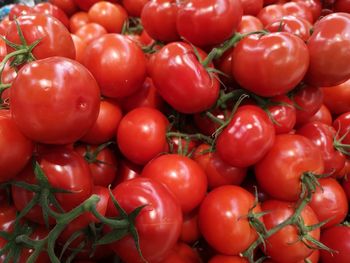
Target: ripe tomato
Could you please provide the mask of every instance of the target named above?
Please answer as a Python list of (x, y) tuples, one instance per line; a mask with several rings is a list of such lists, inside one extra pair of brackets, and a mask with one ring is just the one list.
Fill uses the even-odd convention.
[(180, 35), (180, 36), (197, 46), (204, 47), (219, 44), (231, 37), (236, 30), (242, 18), (243, 12), (241, 1), (235, 0), (208, 0), (204, 1), (200, 0), (189, 0), (180, 3), (177, 15), (177, 29)]
[(312, 115), (308, 121), (308, 122), (317, 121), (321, 122), (327, 125), (332, 125), (333, 122), (331, 113), (329, 109), (323, 104), (322, 104), (319, 110), (313, 115)]
[(337, 252), (331, 253), (322, 249), (320, 254), (321, 262), (326, 263), (345, 263), (349, 262), (350, 258), (350, 227), (343, 225), (337, 225), (323, 231), (321, 235), (321, 242), (325, 245)]
[(235, 256), (219, 255), (220, 254), (216, 255), (209, 260), (209, 263), (248, 263), (248, 260), (239, 256)]
[[(98, 39), (104, 35), (107, 34), (107, 30), (101, 25), (97, 23), (91, 22), (81, 26), (80, 28), (76, 30), (75, 34), (78, 36), (88, 45), (95, 40)], [(84, 56), (85, 58), (85, 53)]]
[(37, 13), (46, 14), (44, 15), (49, 15), (57, 19), (68, 29), (69, 27), (69, 19), (63, 10), (57, 6), (50, 3), (38, 3), (33, 7), (33, 11)]
[(246, 106), (239, 107), (229, 124), (218, 137), (216, 145), (216, 149), (219, 157), (225, 162), (232, 166), (245, 168), (258, 162), (270, 149), (274, 143), (275, 135), (275, 128), (265, 112), (257, 106), (251, 105), (244, 105)]
[(87, 12), (80, 11), (74, 14), (70, 17), (70, 23), (69, 27), (70, 31), (71, 32), (75, 34), (78, 29), (90, 22), (89, 17)]
[(77, 5), (75, 4), (74, 0), (49, 0), (48, 2), (54, 5), (55, 5), (61, 9), (69, 16), (73, 15), (78, 9)]
[(84, 65), (89, 69), (96, 79), (104, 96), (118, 98), (129, 96), (140, 89), (146, 77), (146, 61), (145, 56), (139, 46), (131, 40), (125, 36), (117, 34), (108, 34), (95, 40), (86, 48), (85, 53)]
[(345, 144), (350, 144), (350, 131), (349, 133), (350, 127), (350, 112), (346, 112), (338, 116), (333, 123), (333, 126), (337, 132), (339, 136), (339, 138), (342, 138), (342, 143)]
[(243, 14), (245, 15), (249, 15), (256, 16), (260, 11), (263, 7), (264, 0), (241, 0), (243, 10)]
[(23, 134), (35, 141), (50, 144), (66, 144), (74, 142), (84, 135), (97, 119), (99, 109), (100, 95), (99, 88), (94, 78), (86, 68), (77, 62), (72, 60), (61, 57), (51, 57), (26, 64), (22, 67), (12, 85), (10, 97), (11, 103), (11, 110), (16, 123)]
[(120, 159), (122, 160), (118, 160), (118, 167), (117, 176), (113, 186), (115, 186), (121, 183), (122, 182), (133, 179), (140, 176), (142, 171), (142, 168), (144, 167), (135, 164), (131, 162), (126, 159)]
[(325, 87), (321, 89), (323, 93), (323, 102), (333, 114), (341, 114), (350, 111), (350, 79), (343, 83), (336, 86), (329, 87)]
[(191, 211), (199, 205), (205, 196), (207, 189), (207, 178), (203, 169), (193, 160), (185, 156), (174, 154), (166, 154), (154, 159), (145, 166), (141, 175), (145, 177), (153, 179), (163, 184), (176, 198), (179, 202), (184, 213), (187, 213)]
[(187, 244), (191, 244), (195, 243), (199, 239), (201, 235), (198, 224), (198, 210), (196, 209), (191, 212), (183, 215), (183, 221), (180, 238), (181, 241), (187, 243)]
[(120, 150), (125, 157), (136, 164), (145, 164), (165, 150), (167, 146), (166, 133), (169, 123), (165, 116), (159, 111), (155, 109), (145, 107), (141, 107), (133, 110), (128, 113), (122, 118), (117, 131), (117, 142)]
[(21, 4), (15, 4), (11, 9), (8, 15), (8, 19), (11, 21), (18, 17), (22, 15), (29, 15), (34, 13), (33, 8), (29, 6)]
[(324, 164), (321, 151), (307, 138), (301, 135), (285, 134), (277, 135), (273, 146), (261, 161), (256, 164), (255, 169), (255, 174), (260, 187), (272, 197), (288, 201), (295, 201), (299, 199), (301, 188), (301, 183), (300, 178), (304, 172), (312, 172), (318, 174), (322, 174), (324, 170)]
[[(92, 6), (96, 3), (102, 1), (100, 0), (74, 0), (75, 4), (81, 9), (84, 11), (88, 11), (91, 7)], [(105, 0), (109, 2), (115, 3), (118, 1), (116, 0)]]
[[(24, 37), (28, 44), (30, 44), (40, 39), (41, 40), (32, 51), (32, 53), (36, 59), (41, 59), (56, 56), (66, 57), (68, 58), (75, 59), (75, 50), (72, 38), (67, 28), (59, 21), (53, 17), (42, 14), (34, 14), (32, 15), (20, 16), (17, 21), (23, 33)], [(20, 38), (17, 29), (16, 24), (13, 20), (8, 27), (6, 38), (10, 41), (17, 44), (21, 44)], [(7, 46), (7, 52), (9, 53), (13, 51), (12, 47)]]
[(335, 0), (334, 7), (334, 11), (337, 12), (342, 12), (349, 13), (350, 9), (350, 2), (347, 0), (337, 0), (336, 2)]
[(243, 14), (242, 19), (237, 29), (237, 32), (243, 34), (256, 31), (261, 30), (263, 29), (263, 25), (259, 19), (257, 17), (249, 15), (244, 15)]
[(286, 11), (281, 4), (269, 4), (271, 5), (267, 5), (262, 9), (261, 9), (257, 16), (257, 17), (262, 23), (265, 26), (274, 22), (277, 20), (281, 19), (282, 17), (287, 16), (287, 12)]
[(284, 4), (283, 3), (283, 7), (286, 11), (286, 14), (289, 15), (304, 19), (311, 23), (313, 23), (313, 16), (311, 10), (305, 5), (295, 2), (291, 1)]
[(197, 252), (188, 245), (184, 243), (180, 242), (178, 242), (171, 250), (167, 257), (160, 263), (200, 263), (202, 262)]
[[(135, 224), (139, 237), (139, 241), (143, 257), (150, 262), (154, 262), (162, 260), (170, 251), (176, 243), (180, 235), (182, 220), (182, 215), (180, 206), (172, 194), (160, 183), (151, 179), (142, 177), (123, 182), (115, 187), (112, 192), (122, 208), (128, 213), (140, 206), (145, 205), (136, 219)], [(134, 239), (129, 235), (118, 241), (110, 245), (115, 252), (123, 261), (132, 263), (137, 262), (143, 262), (140, 257), (136, 249)], [(107, 213), (110, 216), (117, 216), (117, 211), (112, 202), (109, 201)]]
[[(246, 216), (254, 204), (254, 196), (246, 190), (238, 186), (230, 185), (226, 185), (214, 189), (207, 195), (200, 206), (199, 215), (199, 225), (202, 235), (211, 246), (218, 252), (228, 255), (237, 255), (247, 249), (258, 237), (255, 229), (250, 224)], [(260, 212), (260, 206), (258, 205), (252, 210), (256, 213)]]
[(76, 53), (76, 55), (75, 60), (79, 62), (79, 63), (83, 63), (82, 62), (84, 58), (84, 51), (87, 45), (87, 43), (83, 41), (80, 37), (74, 34), (71, 34), (71, 35), (74, 45)]
[(141, 15), (141, 13), (144, 7), (149, 1), (150, 0), (122, 0), (122, 3), (124, 7), (130, 16), (136, 17), (140, 17)]
[[(292, 1), (306, 6), (306, 8), (310, 10), (312, 14), (313, 19), (313, 23), (314, 22), (319, 18), (321, 14), (322, 4), (320, 0), (292, 0)], [(338, 2), (340, 0), (336, 1)]]

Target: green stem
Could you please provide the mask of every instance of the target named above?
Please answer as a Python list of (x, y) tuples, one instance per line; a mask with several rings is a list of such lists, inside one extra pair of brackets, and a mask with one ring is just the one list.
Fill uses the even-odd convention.
[(211, 137), (198, 133), (194, 134), (186, 134), (178, 132), (167, 132), (166, 136), (169, 137), (174, 137), (187, 138), (197, 140), (204, 141), (209, 144), (212, 144), (213, 141)]
[(130, 223), (127, 219), (124, 219), (116, 221), (115, 219), (110, 219), (103, 216), (96, 210), (96, 207), (92, 207), (91, 213), (99, 220), (104, 224), (108, 225), (114, 228), (115, 229), (124, 229), (129, 227)]
[(222, 125), (226, 122), (223, 120), (218, 118), (211, 113), (211, 112), (208, 111), (205, 113), (208, 118), (214, 122), (220, 125)]

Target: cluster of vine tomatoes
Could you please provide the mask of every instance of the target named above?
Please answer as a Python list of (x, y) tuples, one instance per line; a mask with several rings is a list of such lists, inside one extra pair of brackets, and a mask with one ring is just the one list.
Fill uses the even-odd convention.
[(350, 195), (350, 71), (350, 0), (138, 0), (51, 0), (31, 7), (19, 4), (13, 6), (8, 16), (0, 22), (0, 184), (0, 262), (68, 262), (233, 263), (255, 262), (288, 263), (312, 262), (339, 263), (350, 262), (350, 229), (347, 222)]

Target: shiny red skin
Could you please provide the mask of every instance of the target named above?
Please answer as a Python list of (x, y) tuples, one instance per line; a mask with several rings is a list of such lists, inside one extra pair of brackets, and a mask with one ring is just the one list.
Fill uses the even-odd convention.
[(242, 257), (238, 256), (231, 256), (216, 254), (218, 255), (216, 255), (210, 259), (208, 263), (248, 263), (248, 260)]
[(313, 172), (316, 174), (322, 174), (324, 170), (324, 164), (321, 151), (307, 138), (301, 135), (287, 134), (283, 134), (281, 135), (277, 135), (274, 144), (270, 150), (260, 162), (255, 165), (255, 173), (259, 186), (269, 195), (280, 200), (291, 201), (295, 201), (299, 199), (301, 188), (300, 178), (304, 172)]
[[(274, 120), (275, 121), (273, 124), (277, 135), (278, 134), (287, 133), (291, 131), (294, 127), (296, 122), (296, 110), (294, 106), (292, 101), (286, 96), (285, 95), (282, 95), (271, 98), (271, 100), (272, 104), (267, 108), (270, 113), (270, 118)], [(274, 103), (282, 103), (286, 105), (274, 105)]]
[(348, 33), (350, 30), (350, 14), (344, 13), (334, 13), (324, 17), (313, 26), (313, 33), (307, 44), (310, 55), (310, 65), (305, 80), (312, 85), (322, 87), (339, 85), (350, 78), (350, 66), (348, 62), (350, 59), (350, 36)]
[(23, 135), (12, 118), (10, 112), (6, 110), (0, 110), (0, 173), (0, 182), (4, 183), (14, 178), (26, 165), (29, 161), (32, 155), (34, 149), (34, 145), (32, 141)]
[(166, 154), (154, 159), (145, 166), (142, 172), (141, 176), (153, 179), (163, 184), (173, 194), (179, 202), (184, 213), (190, 212), (198, 206), (204, 198), (207, 190), (207, 177), (202, 167), (193, 160), (186, 156), (175, 154)]
[(243, 12), (242, 3), (238, 0), (190, 0), (180, 4), (177, 16), (177, 29), (181, 37), (182, 37), (197, 46), (204, 47), (219, 44), (231, 37), (236, 30), (240, 22)]
[(319, 110), (313, 115), (309, 118), (309, 122), (316, 121), (322, 122), (323, 123), (327, 125), (332, 125), (333, 121), (332, 119), (332, 115), (329, 109), (323, 104), (322, 104)]
[(118, 163), (118, 167), (117, 176), (116, 180), (113, 185), (115, 186), (122, 182), (133, 179), (140, 176), (142, 171), (142, 168), (144, 167), (135, 164), (131, 162), (126, 159), (120, 159)]
[(67, 16), (70, 16), (77, 12), (78, 8), (74, 1), (75, 0), (49, 0), (48, 2), (54, 5), (55, 5), (61, 9), (65, 12)]
[(209, 152), (210, 146), (206, 144), (202, 144), (198, 146), (193, 155), (194, 160), (202, 167), (206, 174), (208, 181), (208, 188), (211, 189), (224, 185), (240, 185), (243, 181), (246, 176), (247, 172), (247, 168), (240, 168), (232, 166), (226, 163), (219, 157), (217, 152)]
[[(249, 247), (258, 237), (255, 229), (251, 227), (246, 216), (254, 204), (254, 196), (246, 190), (238, 186), (226, 185), (214, 189), (208, 194), (201, 204), (199, 212), (199, 225), (202, 235), (213, 248), (220, 253), (228, 255), (237, 255)], [(255, 213), (260, 211), (260, 205), (257, 205), (253, 210)]]
[(337, 175), (343, 168), (345, 164), (346, 156), (334, 147), (334, 138), (337, 137), (335, 129), (331, 126), (318, 122), (309, 122), (304, 125), (298, 129), (296, 133), (304, 136), (311, 140), (317, 147), (321, 150), (324, 162), (324, 173), (331, 175)]
[(4, 19), (0, 21), (0, 34), (4, 36), (5, 36), (9, 25), (10, 25), (11, 21), (7, 18), (4, 18)]
[(194, 244), (201, 236), (201, 235), (198, 224), (198, 212), (196, 208), (195, 210), (189, 213), (183, 215), (183, 222), (181, 231), (180, 240), (188, 244)]
[(159, 111), (153, 108), (141, 107), (133, 110), (128, 113), (122, 118), (117, 131), (117, 142), (120, 150), (125, 157), (134, 163), (143, 165), (147, 163), (152, 159), (166, 150), (167, 143), (166, 138), (166, 134), (169, 123), (165, 116)]
[[(215, 102), (219, 94), (219, 83), (216, 77), (207, 71), (197, 59), (192, 47), (188, 44), (183, 42), (173, 42), (163, 47), (159, 52), (158, 50), (151, 62), (150, 69), (150, 76), (153, 80), (154, 84), (162, 98), (178, 111), (182, 113), (197, 113), (209, 109)], [(207, 56), (204, 51), (198, 49), (201, 58), (203, 59)], [(189, 95), (192, 99), (189, 100)]]
[[(128, 213), (140, 206), (145, 205), (136, 219), (135, 223), (138, 233), (140, 241), (140, 245), (143, 256), (148, 262), (156, 262), (162, 260), (170, 251), (176, 243), (180, 235), (182, 222), (182, 215), (180, 206), (172, 194), (160, 183), (151, 179), (142, 177), (123, 182), (111, 191), (122, 208)], [(111, 247), (115, 252), (123, 261), (132, 263), (137, 262), (145, 262), (140, 258), (136, 249), (134, 239), (129, 235), (119, 241), (112, 243)], [(110, 200), (108, 206), (107, 215), (112, 216), (117, 216), (117, 211)]]
[[(208, 136), (210, 136), (215, 133), (215, 132), (220, 126), (221, 125), (208, 118), (205, 114), (199, 113), (195, 114), (194, 115), (194, 121), (196, 125), (200, 132)], [(226, 109), (227, 110), (223, 110), (219, 108), (214, 109), (210, 112), (217, 118), (223, 121), (227, 121), (229, 116), (230, 116), (230, 111)]]
[(320, 16), (321, 15), (322, 3), (320, 0), (291, 0), (294, 2), (304, 5), (311, 11), (313, 18), (313, 22), (315, 22)]
[[(3, 59), (7, 54), (6, 44), (4, 40), (0, 38), (0, 58), (2, 62)], [(0, 77), (3, 78), (3, 76)]]
[(127, 12), (130, 16), (139, 17), (141, 16), (141, 13), (144, 7), (149, 1), (150, 0), (122, 0), (122, 3)]
[(102, 94), (107, 97), (119, 98), (129, 96), (140, 89), (146, 77), (146, 58), (139, 46), (127, 37), (119, 34), (107, 34), (93, 41), (85, 50), (85, 57), (83, 64), (89, 69), (96, 79), (101, 89)]
[(260, 11), (257, 15), (257, 17), (262, 23), (265, 26), (274, 22), (277, 20), (281, 19), (282, 17), (287, 15), (287, 13), (286, 11), (281, 4), (272, 4), (266, 6), (262, 9)]
[(38, 3), (33, 7), (33, 11), (37, 13), (46, 14), (44, 15), (49, 15), (57, 19), (68, 29), (69, 27), (69, 19), (65, 12), (60, 8), (57, 6), (50, 3)]
[(76, 53), (76, 55), (75, 60), (79, 62), (79, 63), (83, 63), (82, 62), (84, 58), (84, 52), (87, 45), (87, 43), (81, 39), (82, 38), (74, 34), (71, 34), (71, 35), (74, 45)]
[(80, 11), (75, 13), (70, 17), (70, 23), (69, 27), (70, 31), (71, 32), (75, 34), (78, 29), (83, 26), (89, 23), (90, 22), (89, 17), (87, 12)]
[[(266, 245), (266, 249), (263, 249), (267, 256), (271, 257), (271, 259), (277, 262), (294, 263), (306, 259), (314, 250), (305, 245), (302, 241), (299, 240), (298, 229), (293, 225), (288, 225), (267, 239)], [(265, 225), (268, 231), (277, 225), (286, 220), (295, 213), (295, 204), (293, 203), (285, 202), (277, 200), (268, 200), (262, 203), (261, 208), (264, 211), (269, 211), (263, 218)], [(319, 223), (317, 216), (310, 206), (306, 206), (301, 213), (301, 217), (306, 226), (310, 226)], [(320, 229), (318, 228), (309, 232), (308, 234), (315, 239), (319, 241), (320, 235)], [(309, 241), (308, 245), (312, 245)]]
[[(96, 3), (102, 1), (100, 0), (74, 0), (75, 4), (82, 10), (84, 11), (88, 11), (90, 7), (94, 5)], [(118, 1), (116, 0), (105, 0), (109, 2), (115, 3)]]
[(334, 127), (338, 134), (339, 138), (342, 138), (342, 141), (340, 141), (344, 144), (350, 144), (350, 131), (349, 133), (350, 127), (350, 112), (346, 112), (338, 116), (333, 123), (333, 127)]
[(320, 185), (316, 190), (316, 192), (312, 194), (312, 199), (309, 205), (314, 211), (318, 218), (320, 222), (328, 220), (326, 224), (321, 227), (324, 229), (342, 223), (346, 217), (348, 213), (348, 203), (346, 194), (338, 181), (332, 178), (323, 178), (318, 180)]
[(141, 20), (144, 28), (147, 33), (154, 39), (162, 41), (169, 42), (175, 41), (180, 39), (176, 26), (176, 22), (178, 7), (175, 0), (151, 0), (146, 3), (142, 11), (141, 16)]
[(243, 10), (243, 14), (245, 15), (249, 15), (256, 16), (260, 11), (263, 7), (263, 0), (241, 0), (241, 2)]
[(251, 105), (246, 105), (239, 108), (226, 128), (222, 132), (217, 139), (216, 148), (218, 155), (223, 161), (232, 166), (245, 168), (256, 163), (263, 158), (273, 145), (275, 137), (275, 128), (265, 112), (257, 106)]
[[(93, 124), (96, 120), (99, 112), (100, 94), (99, 88), (95, 80), (89, 71), (79, 63), (75, 61), (61, 57), (52, 57), (29, 63), (22, 67), (12, 85), (10, 97), (11, 103), (11, 112), (16, 123), (23, 134), (35, 141), (50, 144), (66, 144), (74, 142), (83, 136)], [(22, 87), (30, 87), (30, 89), (25, 89)]]
[[(67, 28), (59, 21), (53, 17), (42, 14), (35, 14), (31, 15), (20, 16), (17, 20), (19, 25), (28, 44), (32, 43), (39, 39), (42, 39), (32, 51), (32, 53), (36, 59), (41, 59), (56, 56), (64, 57), (72, 59), (75, 59), (75, 47), (71, 36)], [(6, 38), (10, 41), (17, 44), (21, 44), (21, 42), (17, 30), (15, 22), (13, 20), (8, 27)], [(9, 53), (14, 50), (7, 45), (7, 52)]]
[(237, 29), (237, 32), (243, 34), (260, 30), (262, 30), (264, 26), (263, 25), (262, 23), (257, 17), (249, 15), (243, 15), (240, 23)]
[(313, 23), (313, 15), (310, 9), (304, 5), (297, 2), (295, 2), (291, 1), (284, 4), (283, 3), (283, 7), (286, 11), (287, 16), (288, 15), (291, 15), (299, 18), (299, 17), (304, 19), (311, 23)]
[(323, 102), (333, 114), (337, 115), (340, 114), (350, 111), (350, 79), (343, 83), (336, 86), (328, 87), (321, 88), (324, 97)]
[(279, 19), (272, 23), (268, 25), (264, 28), (270, 32), (287, 32), (295, 35), (301, 38), (305, 42), (309, 39), (310, 35), (310, 31), (312, 27), (312, 24), (307, 20), (303, 18), (290, 15), (286, 16), (282, 17), (284, 18)]
[(345, 263), (349, 262), (350, 258), (350, 227), (342, 225), (338, 225), (327, 229), (322, 232), (320, 241), (324, 244), (338, 253), (330, 253), (322, 249), (320, 255), (321, 259), (321, 262), (326, 263)]
[(232, 66), (232, 72), (237, 82), (243, 87), (252, 92), (264, 97), (269, 97), (284, 94), (293, 89), (303, 78), (308, 68), (309, 62), (308, 50), (306, 44), (298, 37), (289, 33), (283, 32), (277, 32), (262, 36), (257, 34), (246, 37), (239, 42), (233, 51)]
[[(75, 34), (78, 36), (88, 45), (95, 40), (107, 34), (107, 30), (101, 25), (100, 24), (89, 21), (89, 22), (83, 25), (75, 31)], [(84, 57), (86, 56), (84, 51)], [(84, 59), (83, 62), (84, 64)]]
[(29, 15), (34, 13), (34, 11), (32, 7), (26, 5), (20, 4), (15, 4), (11, 9), (8, 15), (8, 19), (12, 21), (13, 20), (16, 18), (17, 18), (22, 15)]
[(101, 144), (106, 142), (109, 140), (113, 139), (115, 135), (120, 122), (123, 116), (122, 111), (118, 103), (112, 100), (104, 99), (100, 101), (99, 113), (95, 122), (89, 130), (85, 134), (81, 139), (81, 141), (92, 144)]
[(197, 252), (192, 248), (188, 245), (182, 242), (178, 242), (172, 249), (170, 253), (168, 255), (161, 263), (200, 263), (202, 262)]

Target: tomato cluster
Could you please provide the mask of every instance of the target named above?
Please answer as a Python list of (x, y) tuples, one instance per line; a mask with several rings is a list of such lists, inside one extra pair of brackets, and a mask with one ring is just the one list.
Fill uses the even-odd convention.
[(349, 203), (350, 199), (350, 47), (350, 0), (107, 0), (50, 0), (33, 6), (15, 4), (6, 18), (0, 22), (0, 202), (0, 262), (42, 262), (205, 263), (243, 263), (247, 262), (294, 263), (309, 262), (350, 263)]

